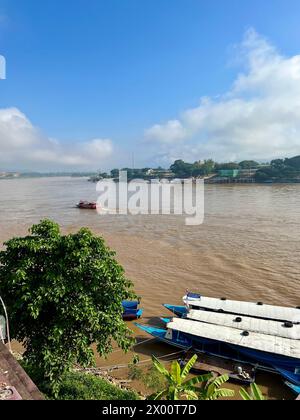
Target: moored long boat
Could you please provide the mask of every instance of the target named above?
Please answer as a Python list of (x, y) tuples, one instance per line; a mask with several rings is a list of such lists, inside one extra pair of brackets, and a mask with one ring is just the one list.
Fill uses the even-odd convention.
[(123, 305), (124, 312), (123, 313), (123, 319), (126, 320), (132, 320), (141, 318), (143, 313), (143, 310), (139, 308), (139, 302), (137, 301), (123, 301), (122, 305)]
[(185, 306), (173, 305), (168, 304), (164, 304), (163, 306), (172, 313), (179, 317), (182, 317), (186, 315), (188, 311), (186, 307)]
[(231, 346), (238, 346), (241, 352), (246, 351), (258, 351), (267, 354), (272, 354), (274, 359), (285, 357), (298, 361), (298, 366), (300, 369), (300, 341), (286, 338), (270, 336), (263, 334), (245, 331), (241, 331), (233, 328), (193, 321), (186, 319), (174, 318), (167, 326), (168, 330), (176, 334), (179, 332), (194, 338), (194, 340), (200, 337), (204, 339), (225, 343)]
[(192, 309), (236, 315), (241, 315), (259, 319), (285, 322), (289, 322), (293, 324), (300, 324), (300, 307), (293, 308), (269, 305), (263, 304), (261, 301), (256, 303), (230, 300), (223, 298), (219, 299), (188, 293), (183, 299), (184, 303), (188, 310)]
[(254, 318), (247, 316), (239, 316), (228, 314), (212, 312), (196, 310), (190, 310), (186, 315), (186, 319), (197, 321), (220, 326), (229, 327), (243, 331), (246, 331), (284, 338), (296, 340), (300, 340), (300, 325), (287, 322), (283, 322)]
[(163, 306), (179, 318), (162, 318), (167, 328), (158, 332), (155, 328), (147, 332), (163, 341), (178, 347), (192, 348), (196, 352), (204, 353), (222, 358), (244, 363), (252, 364), (256, 368), (279, 374), (286, 380), (295, 387), (300, 386), (300, 307), (292, 308), (269, 305), (265, 305), (260, 302), (256, 303), (228, 300), (224, 298), (218, 299), (203, 297), (199, 294), (189, 293), (183, 298), (184, 306), (166, 304)]
[(280, 373), (280, 369), (295, 375), (300, 368), (300, 342), (295, 340), (273, 337), (255, 333), (247, 335), (243, 332), (226, 327), (221, 327), (177, 318), (168, 324), (166, 329), (137, 325), (144, 331), (164, 342), (185, 349), (192, 349), (196, 351), (244, 363), (248, 363), (263, 369), (277, 373)]

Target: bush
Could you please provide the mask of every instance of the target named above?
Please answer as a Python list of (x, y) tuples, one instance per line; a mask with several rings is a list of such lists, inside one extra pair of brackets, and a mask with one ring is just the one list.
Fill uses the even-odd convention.
[(128, 378), (131, 380), (141, 380), (143, 377), (143, 373), (142, 369), (141, 369), (135, 365), (130, 365), (129, 367), (129, 371)]
[(45, 380), (42, 373), (38, 369), (33, 368), (22, 361), (22, 366), (47, 399), (70, 400), (135, 400), (139, 399), (138, 395), (135, 392), (121, 389), (102, 378), (89, 374), (77, 372), (70, 372), (63, 375), (60, 382), (58, 390), (54, 394), (49, 384)]
[(167, 382), (164, 376), (160, 373), (152, 366), (143, 376), (143, 382), (146, 387), (152, 390), (155, 390), (159, 391), (163, 390), (166, 386)]
[(61, 400), (137, 400), (138, 396), (134, 391), (123, 390), (103, 379), (89, 374), (72, 372), (65, 375), (64, 376), (56, 399)]

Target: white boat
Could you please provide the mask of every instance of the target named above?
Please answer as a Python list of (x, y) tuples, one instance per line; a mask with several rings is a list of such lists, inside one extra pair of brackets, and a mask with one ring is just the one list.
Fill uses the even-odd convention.
[[(188, 335), (189, 336), (225, 343), (242, 348), (251, 349), (274, 355), (285, 356), (289, 358), (300, 360), (300, 341), (286, 338), (245, 331), (241, 331), (237, 329), (228, 327), (204, 323), (186, 319), (174, 318), (171, 322), (167, 324), (167, 329), (170, 335), (180, 332)], [(167, 334), (165, 338), (171, 338)]]
[(238, 316), (230, 314), (196, 310), (190, 310), (186, 316), (187, 319), (205, 323), (238, 329), (238, 330), (259, 333), (267, 335), (279, 337), (296, 340), (300, 340), (300, 325), (296, 324), (286, 323), (278, 321), (269, 320), (254, 318), (246, 316)]
[(293, 308), (276, 306), (264, 304), (260, 302), (256, 303), (228, 300), (224, 298), (219, 299), (200, 296), (201, 295), (188, 294), (183, 299), (184, 303), (188, 310), (201, 310), (222, 313), (236, 315), (247, 316), (259, 319), (270, 320), (290, 323), (295, 324), (300, 324), (300, 308)]

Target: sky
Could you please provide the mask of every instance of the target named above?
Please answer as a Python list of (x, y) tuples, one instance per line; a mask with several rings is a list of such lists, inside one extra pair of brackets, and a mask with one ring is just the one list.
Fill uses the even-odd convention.
[(135, 167), (163, 166), (168, 167), (176, 159), (183, 159), (191, 162), (211, 158), (222, 162), (255, 159), (262, 161), (300, 154), (300, 2), (296, 0), (91, 0), (44, 0), (0, 0), (0, 54), (6, 59), (6, 80), (0, 80), (0, 169), (52, 171), (57, 170), (78, 171), (132, 166), (133, 157)]

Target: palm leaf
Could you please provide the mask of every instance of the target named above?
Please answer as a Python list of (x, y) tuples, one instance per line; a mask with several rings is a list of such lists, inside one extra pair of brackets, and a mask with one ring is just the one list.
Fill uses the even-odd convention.
[(169, 391), (168, 400), (170, 400), (174, 401), (179, 399), (178, 395), (179, 393), (177, 388), (175, 386), (171, 391), (170, 393)]
[(188, 375), (191, 369), (197, 361), (198, 357), (197, 355), (194, 355), (187, 363), (183, 369), (181, 373), (181, 379), (184, 380)]
[(158, 359), (154, 356), (152, 356), (153, 365), (158, 371), (159, 372), (167, 378), (170, 379), (171, 377), (170, 373), (169, 372)]
[(171, 364), (171, 369), (170, 371), (173, 382), (178, 385), (181, 385), (181, 369), (179, 364), (177, 361), (173, 361), (172, 366)]
[(184, 391), (184, 395), (188, 398), (186, 399), (190, 401), (194, 400), (198, 400), (199, 399), (197, 393), (192, 390), (187, 389), (187, 390)]
[(204, 392), (206, 392), (207, 399), (216, 399), (218, 398), (218, 394), (217, 392), (220, 387), (229, 380), (229, 376), (227, 375), (223, 375), (216, 378), (207, 384), (207, 385)]
[(250, 389), (251, 387), (251, 394), (249, 394), (246, 390), (242, 388), (240, 391), (240, 393), (241, 397), (245, 400), (265, 400), (265, 399), (259, 387), (254, 383), (255, 384), (251, 384)]
[(259, 387), (254, 383), (252, 384), (251, 385), (251, 389), (253, 396), (255, 400), (263, 400), (265, 399)]
[(248, 400), (252, 400), (252, 398), (250, 394), (243, 388), (241, 388), (239, 392), (241, 397), (244, 399), (242, 400), (250, 401)]
[(198, 376), (187, 381), (182, 385), (186, 388), (200, 383), (207, 382), (214, 376), (210, 373), (209, 373), (205, 375)]
[(230, 398), (235, 396), (235, 391), (229, 389), (223, 388), (221, 389), (217, 389), (215, 392), (215, 396), (216, 394), (217, 398)]
[(165, 390), (163, 391), (157, 392), (147, 397), (147, 400), (162, 400), (167, 394), (167, 390)]
[(214, 379), (211, 383), (212, 384), (217, 388), (218, 388), (224, 384), (224, 383), (228, 382), (229, 378), (229, 376), (225, 374), (225, 375), (220, 376)]

